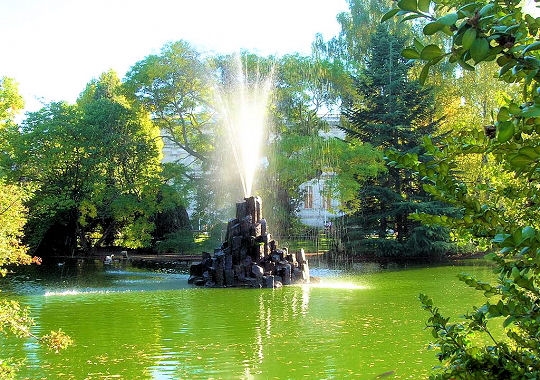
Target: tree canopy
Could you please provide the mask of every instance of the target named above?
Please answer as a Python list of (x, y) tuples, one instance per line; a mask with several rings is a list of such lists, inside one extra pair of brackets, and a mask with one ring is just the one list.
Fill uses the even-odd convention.
[[(24, 203), (31, 197), (32, 193), (29, 188), (17, 183), (9, 182), (4, 175), (9, 171), (9, 167), (4, 167), (7, 154), (0, 162), (0, 212), (0, 276), (5, 276), (8, 272), (8, 268), (19, 265), (40, 264), (41, 259), (37, 257), (31, 257), (27, 252), (27, 246), (22, 243), (23, 229), (28, 214)], [(1, 297), (0, 302), (0, 334), (12, 334), (22, 337), (33, 337), (51, 349), (57, 351), (68, 347), (73, 343), (70, 337), (60, 330), (51, 332), (39, 337), (30, 332), (30, 328), (34, 323), (29, 314), (28, 308), (22, 306), (16, 301)], [(14, 124), (13, 119), (23, 104), (22, 99), (19, 94), (16, 81), (5, 77), (0, 80), (0, 129), (3, 137)], [(18, 365), (9, 358), (0, 358), (0, 378), (14, 378), (16, 374)], [(1, 139), (0, 144), (0, 150), (4, 153), (10, 153), (5, 139)]]
[(9, 148), (12, 152), (10, 166), (16, 169), (10, 171), (11, 178), (30, 182), (36, 188), (27, 205), (31, 211), (27, 226), (26, 239), (33, 249), (50, 254), (55, 252), (59, 255), (73, 254), (79, 247), (86, 251), (99, 246), (104, 242), (119, 244), (129, 247), (141, 246), (151, 239), (152, 228), (147, 219), (156, 210), (155, 201), (160, 182), (160, 154), (159, 133), (151, 123), (146, 113), (130, 105), (120, 93), (120, 82), (115, 73), (105, 73), (100, 79), (90, 83), (77, 104), (50, 103), (37, 112), (29, 113), (18, 130), (12, 130)]

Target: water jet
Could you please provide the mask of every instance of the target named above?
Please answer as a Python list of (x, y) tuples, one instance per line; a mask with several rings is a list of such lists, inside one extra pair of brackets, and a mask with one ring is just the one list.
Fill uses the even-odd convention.
[(267, 75), (262, 75), (258, 70), (254, 76), (249, 77), (242, 64), (240, 56), (236, 56), (236, 67), (226, 72), (225, 85), (216, 89), (216, 105), (220, 113), (228, 138), (228, 151), (232, 151), (243, 190), (243, 201), (236, 203), (236, 217), (228, 221), (225, 239), (213, 253), (203, 252), (200, 262), (191, 265), (189, 283), (213, 287), (234, 286), (259, 287), (277, 287), (297, 282), (309, 283), (309, 269), (304, 251), (290, 253), (287, 248), (278, 248), (277, 242), (270, 236), (266, 220), (262, 215), (262, 201), (260, 197), (252, 195), (257, 164), (261, 158), (261, 145), (263, 141), (266, 112), (271, 91), (273, 68), (269, 69)]

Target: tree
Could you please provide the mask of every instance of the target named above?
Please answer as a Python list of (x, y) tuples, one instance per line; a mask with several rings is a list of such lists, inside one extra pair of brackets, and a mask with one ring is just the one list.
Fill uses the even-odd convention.
[(377, 173), (381, 168), (381, 156), (368, 145), (360, 142), (348, 143), (334, 136), (327, 135), (331, 128), (323, 118), (339, 107), (341, 97), (350, 86), (349, 77), (339, 62), (333, 62), (315, 57), (304, 57), (297, 55), (289, 55), (281, 58), (277, 64), (276, 73), (274, 102), (275, 106), (272, 110), (272, 125), (275, 138), (271, 141), (267, 176), (273, 183), (265, 187), (272, 191), (268, 196), (274, 198), (276, 220), (272, 222), (281, 233), (287, 233), (293, 225), (291, 217), (303, 198), (301, 184), (314, 179), (325, 181), (325, 196), (339, 199), (345, 207), (355, 189), (362, 180)]
[(6, 77), (2, 77), (0, 80), (0, 121), (3, 127), (7, 125), (8, 123), (13, 122), (13, 119), (16, 115), (24, 106), (24, 100), (20, 95), (18, 91), (18, 85), (12, 78)]
[(4, 266), (14, 264), (29, 264), (32, 258), (26, 254), (26, 248), (21, 242), (24, 224), (26, 223), (26, 210), (24, 206), (24, 202), (31, 193), (29, 188), (25, 189), (15, 183), (7, 183), (5, 175), (9, 168), (9, 162), (7, 159), (9, 156), (9, 147), (6, 138), (15, 126), (13, 119), (17, 115), (17, 111), (24, 107), (24, 102), (19, 93), (17, 84), (13, 79), (6, 77), (0, 78), (0, 130), (1, 134), (0, 143), (0, 150), (3, 154), (0, 163), (0, 275), (4, 276), (7, 272)]
[[(166, 145), (170, 145), (177, 150), (179, 159), (167, 166), (176, 165), (180, 167), (171, 171), (181, 175), (174, 178), (174, 186), (187, 192), (177, 199), (183, 203), (175, 206), (182, 213), (192, 205), (197, 211), (209, 207), (203, 174), (210, 172), (209, 168), (214, 147), (215, 129), (212, 76), (204, 59), (188, 42), (181, 40), (164, 45), (159, 54), (149, 55), (131, 67), (124, 80), (124, 88), (126, 96), (135, 101), (151, 115), (153, 123), (157, 126)], [(200, 218), (202, 213), (194, 218)]]
[(126, 75), (125, 82), (126, 95), (134, 98), (151, 114), (154, 121), (163, 133), (165, 138), (171, 141), (186, 154), (187, 165), (193, 165), (194, 169), (199, 168), (209, 159), (208, 155), (212, 148), (210, 128), (212, 111), (211, 103), (212, 95), (210, 77), (206, 66), (196, 50), (183, 40), (178, 42), (166, 44), (162, 49), (160, 55), (150, 55), (135, 64)]
[[(342, 66), (352, 75), (357, 75), (364, 66), (366, 56), (365, 52), (369, 49), (371, 38), (379, 23), (381, 18), (392, 6), (393, 1), (389, 0), (347, 0), (349, 7), (349, 12), (342, 12), (337, 15), (337, 20), (341, 27), (339, 35), (325, 42), (319, 34), (314, 43), (315, 50), (322, 54), (325, 58), (341, 62)], [(393, 29), (390, 31), (410, 32), (397, 24), (388, 27)]]
[[(90, 83), (78, 102), (84, 115), (82, 119), (83, 127), (91, 130), (97, 140), (92, 154), (97, 158), (94, 169), (101, 178), (96, 178), (90, 198), (84, 202), (84, 210), (89, 212), (80, 215), (80, 223), (85, 242), (97, 246), (114, 244), (132, 248), (148, 247), (152, 238), (153, 225), (151, 218), (157, 211), (157, 195), (162, 183), (160, 162), (162, 145), (159, 137), (160, 131), (151, 121), (148, 113), (142, 109), (128, 103), (123, 95), (120, 81), (114, 72), (103, 73), (99, 80)], [(92, 242), (88, 237), (97, 233), (100, 237)]]
[[(422, 89), (417, 82), (410, 80), (408, 74), (410, 67), (399, 53), (404, 45), (404, 38), (393, 35), (384, 25), (379, 25), (372, 38), (365, 69), (357, 80), (358, 100), (344, 109), (344, 113), (350, 121), (350, 126), (344, 128), (350, 138), (366, 142), (377, 148), (390, 159), (397, 152), (419, 152), (420, 148), (421, 136), (433, 134), (438, 123), (434, 116), (433, 97), (430, 89)], [(360, 227), (353, 230), (356, 235), (349, 235), (349, 247), (357, 254), (371, 254), (400, 257), (409, 256), (441, 256), (451, 248), (448, 234), (441, 228), (427, 228), (409, 219), (408, 215), (418, 210), (428, 209), (432, 212), (449, 213), (442, 204), (433, 201), (421, 188), (420, 179), (411, 171), (388, 164), (386, 172), (367, 182), (359, 192), (360, 211), (347, 218), (347, 223)]]
[[(540, 351), (537, 340), (540, 333), (538, 301), (540, 297), (540, 268), (538, 257), (540, 250), (540, 237), (538, 221), (540, 146), (540, 64), (538, 32), (540, 27), (540, 19), (523, 12), (519, 1), (490, 1), (481, 3), (401, 0), (397, 3), (398, 7), (385, 15), (383, 21), (397, 16), (425, 20), (423, 31), (426, 36), (445, 33), (450, 38), (444, 46), (417, 41), (414, 46), (404, 49), (402, 54), (423, 64), (419, 79), (426, 81), (437, 64), (443, 60), (459, 64), (464, 70), (473, 70), (486, 62), (495, 61), (498, 67), (497, 76), (503, 83), (516, 84), (522, 89), (521, 98), (509, 98), (496, 111), (495, 123), (487, 128), (478, 127), (472, 135), (450, 139), (436, 145), (428, 138), (424, 143), (431, 162), (420, 163), (414, 155), (403, 156), (399, 164), (414, 168), (426, 181), (424, 188), (436, 197), (460, 207), (462, 212), (459, 218), (442, 218), (431, 215), (417, 215), (425, 223), (444, 223), (451, 228), (464, 228), (491, 238), (497, 250), (487, 256), (495, 262), (499, 278), (498, 284), (490, 284), (464, 274), (460, 277), (466, 284), (485, 294), (485, 302), (468, 313), (463, 323), (451, 323), (440, 312), (428, 296), (420, 295), (423, 306), (431, 315), (427, 324), (432, 330), (440, 361), (444, 364), (433, 378), (536, 378), (540, 376)], [(476, 188), (462, 181), (456, 174), (459, 158), (478, 153), (491, 154), (507, 176), (526, 179), (519, 183), (519, 192), (511, 194), (512, 201), (527, 206), (527, 211), (512, 219), (500, 203), (483, 202), (475, 194)], [(493, 324), (497, 324), (506, 336), (500, 337), (493, 333)], [(506, 197), (502, 188), (494, 197)], [(485, 334), (486, 340), (472, 337), (478, 334)]]
[(53, 103), (38, 111), (28, 115), (17, 134), (13, 134), (10, 143), (13, 150), (13, 161), (11, 165), (14, 169), (10, 174), (11, 178), (33, 184), (35, 188), (34, 194), (26, 203), (29, 210), (29, 219), (25, 229), (26, 241), (32, 248), (38, 251), (42, 243), (53, 249), (58, 249), (60, 254), (73, 253), (76, 248), (76, 205), (89, 191), (89, 176), (93, 175), (92, 168), (82, 165), (85, 152), (77, 147), (83, 139), (78, 133), (78, 125), (80, 115), (76, 107), (61, 103)]
[(120, 82), (114, 73), (106, 73), (100, 79), (89, 83), (78, 104), (52, 103), (38, 111), (27, 115), (20, 129), (13, 133), (9, 143), (12, 150), (11, 177), (23, 180), (34, 185), (37, 189), (27, 203), (29, 214), (26, 237), (32, 248), (49, 255), (61, 255), (72, 254), (78, 249), (88, 252), (93, 247), (116, 244), (131, 247), (149, 246), (152, 226), (148, 218), (155, 212), (157, 191), (160, 184), (159, 147), (156, 133), (146, 113), (131, 106), (119, 93)]
[[(5, 173), (9, 168), (0, 166), (0, 208), (0, 276), (8, 275), (8, 269), (16, 265), (25, 265), (33, 263), (39, 264), (41, 259), (27, 255), (27, 248), (22, 242), (23, 228), (26, 221), (27, 213), (24, 202), (32, 194), (29, 190), (17, 184), (6, 182)], [(45, 344), (52, 349), (57, 350), (65, 348), (72, 344), (71, 339), (60, 330), (51, 332), (41, 337), (36, 336), (29, 331), (33, 322), (28, 313), (28, 309), (20, 306), (19, 302), (2, 298), (0, 302), (0, 334), (11, 333), (21, 337), (33, 337)], [(9, 78), (4, 77), (0, 81), (0, 130), (3, 136), (7, 135), (8, 129), (14, 126), (13, 119), (16, 115), (18, 110), (23, 107), (23, 100), (18, 91), (16, 82)], [(0, 358), (0, 379), (10, 379), (15, 378), (18, 365), (8, 358)], [(1, 152), (10, 152), (6, 142), (3, 138), (0, 145)]]

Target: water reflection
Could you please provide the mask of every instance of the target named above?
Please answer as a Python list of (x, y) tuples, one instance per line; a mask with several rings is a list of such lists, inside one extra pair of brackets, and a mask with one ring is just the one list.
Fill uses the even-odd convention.
[(433, 353), (424, 350), (430, 335), (423, 329), (426, 317), (417, 302), (418, 292), (427, 293), (451, 306), (472, 300), (467, 288), (459, 287), (455, 274), (463, 269), (438, 268), (364, 275), (328, 272), (319, 284), (292, 286), (276, 289), (218, 289), (190, 288), (185, 275), (117, 270), (96, 274), (104, 282), (77, 280), (80, 286), (74, 286), (74, 281), (61, 282), (43, 277), (24, 293), (19, 294), (19, 299), (31, 308), (31, 312), (37, 323), (34, 332), (41, 334), (60, 327), (74, 338), (76, 345), (60, 356), (48, 353), (33, 340), (23, 342), (0, 338), (6, 356), (26, 357), (28, 361), (19, 378), (87, 378), (160, 379), (255, 378), (372, 378), (388, 371), (396, 371), (397, 376), (417, 374), (420, 378), (419, 369), (430, 369), (425, 363), (434, 358)]

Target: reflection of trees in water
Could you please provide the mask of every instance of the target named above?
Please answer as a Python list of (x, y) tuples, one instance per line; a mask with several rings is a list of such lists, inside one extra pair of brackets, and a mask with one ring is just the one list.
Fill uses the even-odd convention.
[[(296, 355), (298, 344), (306, 339), (305, 325), (309, 307), (311, 287), (307, 286), (292, 286), (279, 289), (187, 289), (170, 292), (153, 291), (137, 293), (98, 293), (32, 298), (39, 301), (33, 307), (33, 312), (40, 323), (62, 325), (69, 332), (77, 330), (73, 337), (77, 344), (66, 356), (62, 355), (44, 359), (38, 347), (25, 347), (26, 351), (39, 356), (29, 361), (37, 368), (42, 364), (48, 364), (47, 373), (51, 376), (69, 369), (82, 376), (91, 370), (98, 374), (108, 369), (113, 374), (125, 376), (137, 373), (147, 373), (156, 378), (188, 378), (202, 374), (247, 379), (265, 374), (285, 371), (299, 365)], [(77, 363), (87, 361), (92, 363), (76, 369)]]
[(260, 368), (270, 361), (276, 360), (275, 353), (276, 349), (286, 354), (289, 353), (287, 345), (289, 341), (296, 339), (296, 334), (300, 327), (299, 320), (305, 317), (308, 311), (310, 294), (311, 289), (309, 285), (304, 285), (300, 286), (292, 286), (285, 289), (265, 290), (261, 290), (257, 298), (259, 302), (258, 309), (258, 323), (254, 325), (254, 334), (252, 345), (253, 349), (253, 353), (249, 362), (245, 361), (244, 375), (247, 379), (254, 375), (264, 373)]

